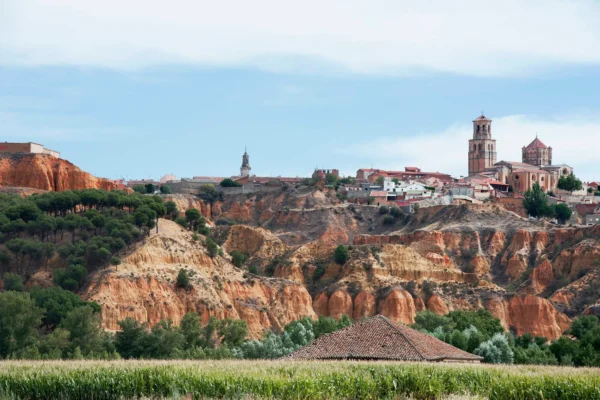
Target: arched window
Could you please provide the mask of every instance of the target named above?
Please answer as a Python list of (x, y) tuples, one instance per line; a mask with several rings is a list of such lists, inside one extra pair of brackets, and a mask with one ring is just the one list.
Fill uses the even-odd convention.
[(478, 145), (479, 150), (481, 150), (481, 144)]
[(476, 146), (474, 143), (473, 150), (474, 151), (476, 151)]
[(480, 133), (480, 127), (481, 126), (477, 125), (476, 132), (479, 133)]
[(515, 175), (515, 179), (518, 180), (519, 180), (519, 176), (517, 175)]

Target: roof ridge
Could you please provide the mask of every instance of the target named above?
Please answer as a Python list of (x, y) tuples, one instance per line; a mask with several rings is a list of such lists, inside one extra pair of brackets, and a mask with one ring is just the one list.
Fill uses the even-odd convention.
[(425, 357), (422, 353), (412, 342), (401, 330), (399, 326), (397, 324), (386, 317), (380, 314), (376, 315), (382, 318), (385, 322), (401, 335), (410, 345), (422, 358), (424, 360), (429, 360), (429, 358)]

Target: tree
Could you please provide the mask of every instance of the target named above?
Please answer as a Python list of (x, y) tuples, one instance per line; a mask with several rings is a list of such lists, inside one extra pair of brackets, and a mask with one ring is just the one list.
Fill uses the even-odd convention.
[(112, 256), (114, 257), (111, 257), (110, 262), (109, 260), (110, 265), (117, 267), (121, 264), (121, 260), (120, 257), (116, 256)]
[(174, 217), (178, 216), (179, 213), (178, 208), (176, 203), (172, 201), (167, 201), (165, 204), (166, 209), (166, 213), (172, 217)]
[(50, 328), (58, 326), (68, 313), (76, 308), (86, 306), (91, 307), (95, 313), (100, 313), (100, 307), (97, 303), (85, 301), (75, 294), (70, 291), (64, 290), (59, 287), (45, 288), (41, 288), (35, 285), (30, 292), (30, 296), (35, 302), (37, 306), (45, 310), (45, 313), (42, 321), (43, 325)]
[(0, 357), (5, 358), (14, 352), (35, 344), (38, 338), (38, 328), (42, 322), (43, 310), (37, 306), (28, 293), (24, 293), (12, 291), (0, 293)]
[(238, 319), (236, 320), (228, 318), (219, 321), (217, 329), (218, 330), (218, 334), (221, 340), (221, 345), (226, 345), (232, 347), (240, 346), (246, 338), (249, 332), (248, 330), (247, 323), (243, 320)]
[(119, 321), (120, 330), (115, 335), (115, 348), (122, 357), (127, 359), (132, 358), (139, 358), (143, 356), (146, 351), (147, 339), (148, 334), (146, 324), (141, 324), (136, 320), (130, 317), (129, 317), (124, 320)]
[(564, 175), (560, 177), (557, 185), (558, 189), (564, 190), (572, 193), (575, 191), (582, 190), (582, 182), (572, 173), (568, 175)]
[(179, 270), (177, 277), (177, 287), (182, 288), (188, 290), (191, 286), (189, 280), (189, 278), (187, 272), (183, 268)]
[(226, 178), (221, 181), (220, 184), (221, 187), (241, 187), (242, 185), (230, 178)]
[(146, 189), (144, 185), (140, 184), (138, 184), (134, 186), (133, 189), (135, 193), (144, 194), (146, 193)]
[(337, 246), (334, 252), (334, 261), (339, 264), (342, 265), (346, 263), (349, 257), (349, 253), (347, 247), (343, 245), (338, 245), (340, 246)]
[(171, 194), (172, 192), (170, 186), (166, 185), (162, 185), (160, 188), (161, 195), (162, 194)]
[(530, 216), (537, 218), (547, 216), (551, 213), (551, 209), (548, 205), (548, 200), (547, 196), (536, 181), (531, 189), (527, 190), (524, 194), (523, 206), (526, 210)]
[(84, 356), (91, 354), (97, 354), (102, 352), (104, 339), (103, 336), (104, 333), (100, 325), (100, 320), (99, 316), (91, 306), (78, 307), (69, 312), (61, 322), (59, 327), (67, 330), (70, 334), (71, 348), (73, 351), (78, 347)]
[(380, 186), (383, 185), (384, 181), (384, 177), (382, 176), (380, 176), (376, 179), (375, 183)]
[(182, 350), (185, 342), (185, 338), (178, 328), (173, 325), (171, 321), (166, 321), (162, 320), (153, 327), (150, 334), (146, 340), (146, 351), (148, 357), (162, 359), (172, 358), (177, 352)]
[(185, 211), (185, 217), (189, 224), (189, 228), (190, 230), (194, 230), (194, 228), (198, 221), (200, 221), (202, 217), (200, 211), (194, 208), (192, 208)]
[(25, 291), (25, 287), (21, 276), (15, 273), (5, 273), (3, 278), (4, 288), (5, 291), (14, 291), (21, 292)]
[(202, 329), (200, 325), (200, 318), (198, 314), (194, 313), (186, 313), (182, 319), (180, 326), (180, 328), (185, 340), (184, 343), (184, 348), (188, 349), (196, 347), (201, 347), (204, 341), (202, 337)]
[(445, 316), (439, 315), (429, 310), (418, 312), (415, 318), (415, 323), (411, 326), (415, 329), (422, 330), (426, 330), (432, 332), (438, 327), (442, 327), (445, 331), (449, 331), (453, 329), (456, 324), (449, 318)]
[(146, 195), (147, 194), (153, 194), (155, 192), (156, 188), (154, 184), (150, 183), (149, 183), (145, 185), (144, 186)]
[(572, 212), (566, 204), (562, 203), (555, 205), (554, 210), (554, 214), (557, 219), (559, 223), (563, 224), (571, 218)]

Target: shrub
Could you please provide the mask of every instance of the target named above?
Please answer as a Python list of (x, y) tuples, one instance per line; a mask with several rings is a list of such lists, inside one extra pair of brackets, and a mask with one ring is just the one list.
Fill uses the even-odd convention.
[(241, 268), (247, 259), (247, 256), (237, 250), (233, 250), (230, 254), (232, 258), (232, 262), (236, 267)]
[(378, 212), (382, 215), (387, 214), (389, 211), (390, 210), (388, 206), (382, 205), (381, 207), (380, 205)]
[(242, 185), (236, 182), (230, 178), (226, 178), (221, 181), (220, 184), (221, 187), (241, 187)]
[(25, 287), (22, 279), (20, 275), (13, 273), (8, 272), (4, 274), (3, 280), (4, 286), (4, 290), (9, 291), (14, 291), (21, 292), (25, 291)]
[(349, 253), (347, 247), (343, 245), (338, 245), (340, 246), (337, 246), (334, 252), (334, 261), (339, 264), (342, 265), (346, 263), (349, 257)]
[(249, 265), (248, 271), (253, 274), (257, 275), (258, 274), (258, 270), (257, 266), (253, 265), (251, 265), (250, 267)]
[(205, 243), (208, 253), (211, 258), (215, 258), (219, 253), (219, 249), (217, 244), (216, 244), (212, 238), (208, 237), (207, 236)]
[(316, 268), (313, 274), (313, 281), (318, 281), (325, 273), (326, 269), (324, 264), (320, 263), (319, 263)]
[(188, 222), (186, 218), (182, 216), (177, 216), (174, 221), (181, 226), (185, 228), (189, 227), (188, 226)]
[(191, 286), (190, 284), (188, 275), (186, 271), (182, 268), (179, 272), (177, 276), (177, 287), (185, 289), (189, 289)]
[(383, 224), (386, 225), (393, 225), (396, 221), (396, 219), (391, 215), (385, 215), (383, 219)]
[(484, 362), (498, 364), (512, 364), (514, 360), (514, 354), (505, 335), (501, 333), (497, 333), (489, 340), (484, 342), (474, 350), (474, 354), (480, 355), (484, 358)]
[(402, 210), (398, 207), (395, 206), (390, 209), (390, 213), (395, 219), (400, 218), (404, 215), (403, 214)]

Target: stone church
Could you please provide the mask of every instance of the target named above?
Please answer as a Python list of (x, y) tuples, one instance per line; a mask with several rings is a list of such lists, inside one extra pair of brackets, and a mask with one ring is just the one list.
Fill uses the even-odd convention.
[(473, 121), (473, 138), (469, 140), (468, 164), (470, 177), (490, 178), (508, 184), (516, 193), (522, 193), (532, 188), (537, 182), (544, 191), (556, 192), (558, 181), (562, 175), (568, 175), (573, 173), (573, 168), (565, 164), (552, 164), (552, 147), (546, 146), (537, 136), (529, 145), (522, 147), (522, 162), (506, 161), (496, 161), (496, 140), (492, 138), (492, 120), (482, 115)]

